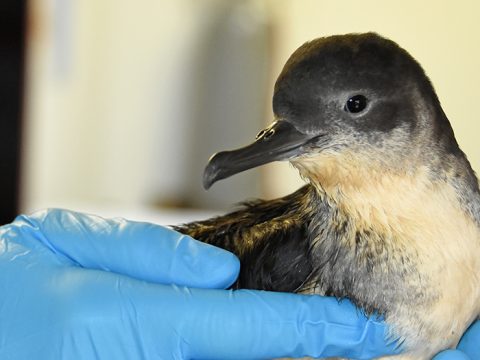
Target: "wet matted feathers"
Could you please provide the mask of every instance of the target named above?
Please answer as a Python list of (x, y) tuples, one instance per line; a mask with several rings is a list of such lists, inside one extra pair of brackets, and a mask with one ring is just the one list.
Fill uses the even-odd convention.
[(395, 43), (372, 33), (334, 36), (317, 39), (302, 45), (288, 60), (275, 85), (273, 100), (275, 122), (259, 134), (254, 143), (243, 148), (214, 154), (205, 170), (204, 183), (207, 188), (216, 181), (271, 161), (289, 160), (308, 184), (292, 194), (276, 200), (259, 200), (244, 204), (242, 208), (224, 216), (176, 227), (180, 231), (200, 240), (234, 251), (241, 260), (241, 275), (233, 287), (322, 294), (350, 299), (367, 313), (376, 312), (384, 315), (393, 335), (403, 341), (406, 353), (394, 359), (428, 359), (441, 350), (455, 346), (463, 332), (480, 314), (480, 212), (480, 193), (477, 179), (466, 157), (459, 147), (432, 85), (419, 64), (404, 50)]

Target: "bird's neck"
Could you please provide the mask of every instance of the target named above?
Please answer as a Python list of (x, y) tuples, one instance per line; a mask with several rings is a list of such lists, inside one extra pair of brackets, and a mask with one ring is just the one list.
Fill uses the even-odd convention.
[[(318, 193), (327, 197), (336, 202), (340, 202), (344, 199), (350, 199), (356, 194), (370, 195), (371, 192), (381, 192), (393, 190), (394, 193), (414, 187), (425, 186), (428, 178), (427, 169), (420, 167), (410, 171), (406, 171), (401, 168), (390, 167), (370, 157), (352, 152), (344, 152), (340, 154), (320, 154), (292, 162), (299, 171), (301, 176), (315, 187)], [(372, 198), (364, 195), (364, 204), (369, 203)]]
[(416, 217), (422, 216), (429, 217), (433, 209), (427, 210), (423, 214), (419, 214), (419, 208), (428, 209), (425, 203), (432, 203), (441, 204), (445, 206), (458, 208), (472, 218), (480, 228), (480, 194), (478, 190), (478, 184), (467, 184), (468, 180), (453, 176), (442, 169), (419, 165), (414, 167), (389, 167), (384, 164), (358, 154), (346, 153), (342, 156), (325, 154), (308, 158), (293, 164), (299, 169), (301, 176), (307, 179), (314, 187), (319, 195), (337, 207), (351, 218), (358, 219), (358, 223), (374, 223), (389, 227), (399, 217), (411, 216)]

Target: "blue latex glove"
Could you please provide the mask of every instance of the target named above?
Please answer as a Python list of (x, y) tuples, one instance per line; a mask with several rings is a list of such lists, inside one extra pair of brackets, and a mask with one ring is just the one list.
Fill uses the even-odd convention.
[(385, 325), (373, 318), (365, 318), (348, 300), (339, 304), (334, 298), (243, 290), (237, 291), (221, 290), (235, 281), (239, 268), (238, 259), (231, 253), (196, 241), (164, 227), (116, 219), (110, 220), (63, 210), (49, 210), (30, 216), (20, 216), (13, 223), (0, 228), (0, 359), (206, 359), (296, 357), (308, 355), (326, 357), (335, 355), (359, 359), (365, 359), (394, 352), (394, 344), (384, 344)]
[(456, 350), (451, 350), (445, 351), (441, 353), (434, 357), (434, 360), (475, 360), (480, 359), (480, 320), (477, 320), (466, 332), (463, 336)]

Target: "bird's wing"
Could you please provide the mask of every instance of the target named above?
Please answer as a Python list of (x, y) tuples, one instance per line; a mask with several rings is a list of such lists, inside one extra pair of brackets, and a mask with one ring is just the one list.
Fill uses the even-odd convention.
[(233, 252), (241, 259), (241, 269), (239, 278), (233, 288), (244, 288), (294, 292), (300, 289), (308, 280), (313, 268), (309, 256), (311, 243), (307, 231), (312, 215), (311, 202), (315, 192), (311, 185), (306, 185), (290, 195), (274, 200), (259, 200), (243, 203), (240, 209), (225, 215), (203, 221), (195, 222), (174, 227), (178, 231), (204, 242), (220, 247)]

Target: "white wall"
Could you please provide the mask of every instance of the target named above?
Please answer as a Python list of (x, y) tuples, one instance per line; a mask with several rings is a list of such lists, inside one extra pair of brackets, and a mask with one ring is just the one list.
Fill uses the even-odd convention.
[(22, 209), (26, 211), (47, 207), (76, 207), (80, 203), (105, 203), (125, 206), (161, 204), (222, 207), (247, 197), (260, 195), (259, 172), (248, 174), (216, 187), (207, 193), (201, 187), (202, 169), (213, 152), (229, 146), (238, 146), (254, 137), (263, 119), (266, 90), (267, 68), (266, 23), (262, 5), (256, 1), (188, 0), (165, 1), (149, 0), (140, 2), (108, 0), (94, 1), (56, 0), (52, 1), (31, 0), (28, 45), (28, 63), (22, 197)]

